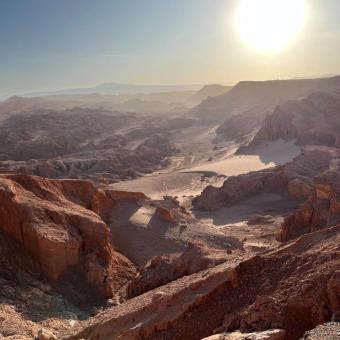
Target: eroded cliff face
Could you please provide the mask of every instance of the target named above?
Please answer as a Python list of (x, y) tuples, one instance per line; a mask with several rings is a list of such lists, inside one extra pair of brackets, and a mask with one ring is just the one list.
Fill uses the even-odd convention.
[(316, 91), (323, 91), (328, 92), (338, 90), (340, 77), (332, 77), (334, 78), (316, 79), (282, 80), (260, 81), (242, 81), (237, 84), (227, 93), (213, 98), (209, 98), (205, 100), (200, 104), (191, 110), (192, 114), (204, 120), (209, 120), (222, 122), (234, 115), (248, 111), (255, 113), (263, 112), (263, 118), (268, 110), (269, 111), (291, 99), (298, 99)]
[(211, 210), (217, 210), (222, 207), (229, 206), (244, 202), (248, 199), (264, 193), (279, 193), (295, 203), (297, 209), (285, 218), (278, 236), (278, 240), (286, 241), (315, 230), (337, 224), (339, 220), (339, 180), (338, 176), (339, 168), (339, 150), (334, 148), (315, 146), (305, 147), (300, 155), (288, 164), (271, 169), (230, 177), (226, 180), (221, 188), (209, 186), (197, 197), (193, 200), (193, 204), (196, 209)]
[(339, 160), (335, 158), (331, 163), (330, 170), (320, 174), (313, 179), (313, 186), (307, 200), (292, 214), (285, 219), (278, 237), (279, 241), (286, 241), (302, 234), (310, 232), (339, 223), (340, 219), (340, 203), (339, 170), (338, 168)]
[(208, 247), (201, 242), (191, 242), (183, 253), (159, 256), (152, 258), (146, 266), (139, 272), (138, 276), (130, 281), (127, 287), (127, 297), (130, 298), (137, 296), (185, 276), (219, 265), (227, 260), (231, 251), (212, 249)]
[[(0, 281), (4, 288), (0, 295), (0, 299), (7, 299), (7, 309), (16, 304), (31, 309), (33, 299), (50, 300), (49, 307), (66, 296), (70, 301), (90, 305), (106, 301), (104, 310), (95, 309), (92, 318), (67, 326), (67, 321), (53, 330), (58, 339), (199, 339), (216, 334), (248, 334), (271, 335), (268, 329), (276, 329), (275, 334), (286, 340), (298, 340), (305, 331), (336, 318), (340, 309), (339, 253), (340, 231), (340, 179), (339, 175), (340, 153), (336, 145), (324, 144), (304, 147), (301, 154), (290, 163), (279, 167), (228, 178), (221, 188), (208, 187), (193, 202), (194, 208), (202, 210), (215, 210), (226, 206), (233, 207), (259, 195), (275, 193), (292, 203), (287, 210), (275, 210), (276, 214), (287, 214), (279, 231), (278, 239), (284, 243), (274, 241), (274, 232), (282, 219), (281, 215), (272, 227), (270, 236), (274, 242), (264, 246), (261, 239), (236, 238), (212, 225), (207, 226), (179, 204), (177, 200), (169, 197), (159, 201), (152, 201), (143, 194), (115, 191), (104, 185), (99, 188), (89, 182), (78, 180), (52, 180), (23, 175), (0, 175)], [(292, 129), (281, 116), (272, 126), (279, 126), (269, 138), (299, 138), (301, 131)], [(16, 294), (25, 299), (24, 290), (13, 287), (21, 271), (27, 274), (26, 283), (35, 278), (37, 287), (29, 287), (29, 302), (17, 303)], [(263, 228), (262, 223), (274, 223), (264, 215), (254, 215), (248, 222), (249, 235), (255, 229), (265, 238), (269, 229)], [(328, 113), (329, 101), (326, 96), (323, 101), (309, 102), (307, 107), (314, 106), (317, 113), (322, 110)], [(30, 334), (36, 337), (38, 324), (19, 321), (28, 329), (13, 335)], [(295, 126), (294, 107), (303, 105), (299, 102), (291, 107), (292, 119), (288, 121)], [(6, 336), (9, 332), (10, 314), (6, 309)], [(48, 289), (41, 283), (43, 278), (53, 287)], [(60, 308), (71, 308), (63, 300)], [(45, 308), (38, 305), (38, 313)], [(138, 270), (130, 259), (140, 266)], [(64, 294), (61, 299), (56, 292)], [(216, 245), (217, 249), (206, 245)]]
[(207, 186), (200, 195), (193, 200), (193, 206), (198, 209), (209, 210), (217, 210), (224, 206), (229, 206), (238, 203), (259, 193), (278, 192), (283, 192), (286, 185), (286, 180), (281, 167), (264, 170), (227, 178), (221, 188), (211, 186)]
[(307, 147), (302, 150), (301, 154), (288, 164), (269, 169), (253, 172), (237, 176), (232, 176), (226, 179), (221, 188), (210, 186), (206, 187), (201, 194), (193, 200), (193, 205), (198, 208), (208, 210), (216, 210), (224, 206), (230, 206), (243, 201), (260, 193), (266, 193), (275, 192), (290, 196), (291, 198), (299, 200), (304, 200), (309, 197), (313, 187), (313, 178), (323, 172), (329, 169), (332, 159), (338, 157), (338, 153), (337, 149), (322, 147)]
[[(119, 288), (135, 275), (136, 271), (134, 265), (125, 257), (114, 250), (110, 242), (110, 232), (105, 220), (110, 210), (115, 204), (115, 200), (111, 199), (104, 191), (96, 188), (89, 182), (74, 180), (56, 181), (35, 177), (20, 175), (0, 175), (0, 227), (2, 235), (9, 242), (16, 242), (30, 257), (30, 261), (24, 258), (18, 260), (18, 264), (21, 268), (44, 276), (55, 286), (64, 287), (70, 295), (75, 294), (80, 300), (88, 299), (87, 292), (91, 292), (90, 300), (104, 300), (112, 296), (113, 292)], [(19, 254), (12, 254), (9, 246), (3, 256), (15, 257)]]
[(340, 230), (337, 226), (306, 235), (275, 250), (240, 262), (228, 262), (182, 278), (146, 293), (100, 314), (79, 327), (79, 331), (64, 337), (64, 339), (94, 338), (103, 339), (199, 339), (217, 333), (232, 331), (239, 329), (243, 332), (263, 331), (269, 329), (281, 329), (285, 331), (285, 339), (299, 339), (305, 331), (321, 323), (329, 321), (339, 308), (339, 281), (338, 283)]
[(261, 127), (248, 147), (242, 148), (242, 152), (249, 152), (255, 146), (265, 142), (281, 139), (286, 141), (295, 140), (300, 145), (319, 145), (333, 147), (339, 147), (340, 125), (340, 121), (339, 117), (340, 109), (340, 96), (338, 91), (333, 93), (315, 92), (302, 99), (296, 100), (291, 100), (276, 107), (271, 114), (267, 115), (263, 122)]

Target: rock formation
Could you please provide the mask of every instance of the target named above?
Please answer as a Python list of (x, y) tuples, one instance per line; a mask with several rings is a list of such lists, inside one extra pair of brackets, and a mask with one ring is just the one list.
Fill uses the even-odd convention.
[(69, 340), (84, 338), (115, 339), (200, 339), (216, 333), (230, 332), (239, 329), (244, 333), (274, 329), (281, 329), (285, 331), (285, 340), (299, 339), (304, 334), (305, 330), (310, 329), (321, 323), (329, 321), (339, 307), (337, 299), (338, 287), (332, 283), (337, 277), (336, 272), (339, 268), (339, 252), (340, 230), (337, 226), (306, 235), (278, 249), (239, 263), (225, 263), (201, 272), (184, 277), (132, 299), (93, 318), (80, 327), (78, 332), (62, 337)]
[(317, 326), (316, 328), (305, 333), (302, 339), (303, 340), (321, 340), (338, 339), (340, 336), (340, 323), (338, 322), (329, 322), (331, 323), (327, 323)]
[(285, 332), (282, 330), (276, 329), (278, 330), (270, 330), (262, 332), (243, 333), (238, 331), (237, 332), (218, 334), (202, 339), (203, 340), (284, 340), (285, 338)]
[(279, 236), (279, 240), (284, 241), (300, 235), (304, 233), (310, 232), (321, 228), (339, 223), (340, 219), (339, 200), (339, 157), (332, 159), (328, 170), (321, 172), (313, 178), (313, 188), (310, 192), (306, 201), (291, 215), (286, 218), (284, 222)]
[(188, 275), (213, 267), (226, 261), (228, 257), (228, 253), (223, 250), (217, 250), (209, 248), (200, 242), (190, 243), (185, 251), (181, 254), (165, 255), (152, 258), (149, 262), (139, 273), (137, 277), (130, 281), (127, 287), (127, 297), (129, 298), (140, 295), (148, 291), (164, 285), (181, 277)]
[(190, 110), (192, 114), (204, 120), (211, 120), (221, 123), (232, 116), (249, 111), (254, 113), (263, 112), (263, 119), (267, 113), (278, 105), (284, 103), (288, 100), (297, 99), (305, 96), (313, 92), (320, 91), (329, 92), (338, 90), (340, 86), (340, 77), (332, 77), (334, 78), (310, 79), (286, 80), (262, 81), (243, 81), (238, 83), (229, 91), (225, 94), (212, 98), (208, 98), (199, 105)]
[[(14, 272), (19, 268), (26, 271), (42, 275), (54, 286), (63, 288), (68, 296), (79, 298), (79, 302), (84, 302), (84, 297), (89, 302), (89, 297), (85, 295), (91, 290), (91, 300), (104, 300), (112, 296), (114, 291), (118, 289), (134, 276), (136, 272), (132, 263), (126, 258), (114, 250), (110, 242), (110, 232), (105, 220), (110, 209), (115, 205), (115, 201), (103, 191), (94, 187), (91, 183), (75, 180), (55, 181), (41, 178), (22, 175), (1, 175), (0, 180), (0, 218), (1, 222), (0, 229), (4, 246), (1, 251), (3, 257), (15, 261), (13, 268)], [(21, 249), (17, 253), (14, 249)]]
[(340, 109), (340, 96), (338, 92), (329, 93), (315, 92), (304, 98), (299, 100), (289, 101), (276, 107), (274, 111), (265, 118), (263, 125), (250, 145), (251, 146), (257, 145), (261, 143), (280, 139), (287, 140), (294, 140), (301, 145), (320, 145), (334, 147), (339, 146), (340, 126), (340, 121), (339, 117)]
[[(171, 118), (167, 122), (157, 119), (144, 119), (138, 118), (133, 114), (75, 108), (63, 111), (43, 110), (42, 109), (14, 114), (0, 123), (0, 173), (23, 173), (52, 178), (72, 178), (91, 179), (101, 182), (114, 182), (120, 179), (134, 178), (142, 174), (148, 173), (167, 164), (167, 157), (174, 155), (178, 151), (169, 140), (169, 131), (176, 126), (171, 126)], [(130, 126), (131, 128), (128, 133), (120, 133)]]
[[(0, 174), (0, 205), (0, 336), (12, 339), (142, 339), (243, 339), (294, 340), (334, 334), (334, 325), (339, 320), (340, 306), (340, 179), (339, 175), (340, 97), (339, 92), (321, 93), (315, 89), (334, 91), (340, 77), (330, 79), (240, 83), (227, 94), (204, 101), (195, 116), (147, 117), (101, 110), (73, 108), (62, 111), (35, 110), (2, 116), (0, 123)], [(245, 145), (238, 152), (252, 153), (260, 145), (279, 139), (298, 142), (302, 147), (301, 154), (288, 164), (225, 179), (221, 187), (208, 186), (194, 200), (191, 195), (182, 200), (169, 196), (154, 201), (140, 192), (115, 191), (106, 183), (135, 177), (161, 168), (177, 151), (172, 142), (177, 131), (183, 126), (203, 131), (205, 117), (214, 125), (223, 114), (227, 121), (218, 129), (218, 133), (243, 142), (255, 133), (265, 113), (278, 104), (249, 145)], [(182, 162), (193, 162), (196, 155), (191, 155)], [(209, 153), (204, 147), (198, 158)], [(79, 179), (90, 177), (94, 182)], [(284, 103), (287, 97), (295, 99)], [(218, 147), (213, 151), (225, 152)], [(297, 100), (300, 95), (309, 95)]]

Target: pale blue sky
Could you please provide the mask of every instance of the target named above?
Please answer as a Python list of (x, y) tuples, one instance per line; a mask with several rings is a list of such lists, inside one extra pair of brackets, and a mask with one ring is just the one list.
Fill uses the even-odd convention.
[(250, 50), (241, 43), (233, 24), (234, 9), (239, 0), (51, 0), (0, 0), (0, 94), (5, 94), (88, 86), (104, 82), (118, 82), (139, 84), (232, 83), (239, 80), (299, 77), (340, 73), (340, 0), (307, 0), (310, 8), (308, 20), (304, 31), (290, 47), (276, 55), (266, 56)]

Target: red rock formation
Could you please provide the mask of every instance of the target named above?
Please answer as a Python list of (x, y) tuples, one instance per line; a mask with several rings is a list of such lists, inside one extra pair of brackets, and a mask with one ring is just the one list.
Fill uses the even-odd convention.
[[(104, 299), (112, 296), (113, 291), (119, 288), (136, 274), (134, 267), (128, 259), (114, 250), (110, 243), (110, 231), (104, 220), (115, 203), (105, 192), (94, 187), (91, 183), (77, 180), (67, 180), (59, 181), (21, 175), (1, 175), (0, 180), (0, 229), (7, 237), (20, 245), (32, 258), (32, 268), (21, 268), (25, 270), (29, 269), (41, 272), (53, 285), (72, 284), (79, 291), (85, 291), (91, 288), (91, 297), (100, 299)], [(7, 252), (8, 257), (13, 256), (8, 247)]]
[(165, 220), (169, 222), (174, 222), (175, 220), (175, 218), (172, 211), (171, 210), (164, 207), (157, 207), (156, 212), (157, 214)]
[(182, 277), (188, 275), (213, 267), (226, 261), (228, 257), (227, 251), (212, 249), (199, 242), (194, 243), (190, 243), (186, 250), (182, 254), (166, 255), (154, 257), (144, 268), (135, 279), (129, 282), (127, 289), (127, 297), (129, 298), (137, 296)]
[(222, 187), (218, 188), (211, 186), (206, 187), (201, 194), (193, 200), (193, 205), (198, 208), (206, 210), (217, 210), (224, 206), (229, 206), (238, 203), (259, 193), (274, 192), (281, 192), (285, 191), (286, 183), (286, 179), (283, 173), (283, 167), (276, 167), (278, 168), (264, 170), (227, 178)]
[(288, 140), (296, 139), (297, 143), (301, 145), (320, 145), (333, 147), (338, 145), (340, 121), (339, 122), (340, 102), (340, 97), (338, 93), (329, 93), (315, 92), (300, 100), (291, 100), (276, 107), (274, 111), (266, 117), (261, 128), (256, 135), (250, 145), (251, 147), (262, 143), (279, 139)]
[(304, 149), (300, 155), (288, 164), (274, 168), (231, 177), (226, 180), (221, 188), (209, 186), (205, 188), (201, 194), (193, 200), (193, 207), (206, 210), (216, 210), (224, 206), (231, 206), (260, 194), (271, 192), (285, 195), (296, 203), (298, 209), (285, 219), (277, 239), (281, 241), (286, 241), (312, 231), (328, 226), (334, 225), (340, 222), (340, 180), (338, 172), (338, 166), (340, 158), (339, 150), (335, 148), (323, 147), (309, 147)]
[(278, 249), (239, 263), (225, 263), (210, 269), (184, 277), (126, 302), (91, 319), (77, 331), (62, 338), (70, 340), (82, 338), (115, 339), (200, 339), (216, 333), (232, 331), (239, 329), (243, 332), (263, 331), (270, 329), (282, 329), (286, 331), (285, 340), (295, 340), (300, 338), (305, 331), (330, 320), (338, 307), (338, 302), (334, 304), (338, 296), (339, 288), (335, 271), (339, 269), (340, 261), (339, 247), (340, 237), (340, 225), (306, 235)]
[(144, 193), (138, 192), (128, 192), (124, 191), (110, 190), (106, 189), (105, 192), (107, 196), (114, 200), (125, 200), (140, 201), (147, 200), (148, 198)]
[(277, 329), (275, 330), (270, 330), (262, 332), (242, 333), (238, 331), (237, 332), (218, 334), (202, 339), (203, 340), (285, 340), (285, 332), (282, 330)]
[(339, 339), (340, 331), (340, 323), (338, 322), (331, 322), (320, 325), (314, 329), (309, 331), (304, 334), (303, 339), (304, 340), (326, 340), (335, 339), (333, 340)]
[(286, 241), (302, 234), (317, 230), (324, 227), (336, 224), (340, 222), (340, 198), (339, 175), (336, 167), (333, 163), (337, 164), (338, 160), (334, 159), (330, 166), (329, 170), (319, 174), (318, 176), (314, 178), (313, 187), (307, 200), (291, 215), (286, 218), (285, 219), (278, 237), (279, 241)]

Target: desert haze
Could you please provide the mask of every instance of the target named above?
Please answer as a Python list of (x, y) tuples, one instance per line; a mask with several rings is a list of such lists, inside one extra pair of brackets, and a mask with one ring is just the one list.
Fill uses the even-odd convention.
[(3, 0), (0, 5), (0, 68), (2, 75), (0, 82), (0, 338), (11, 340), (331, 340), (340, 339), (340, 75), (340, 27), (336, 13), (340, 12), (340, 4), (334, 0), (208, 0), (168, 1), (136, 0), (118, 1), (62, 0), (58, 2)]

